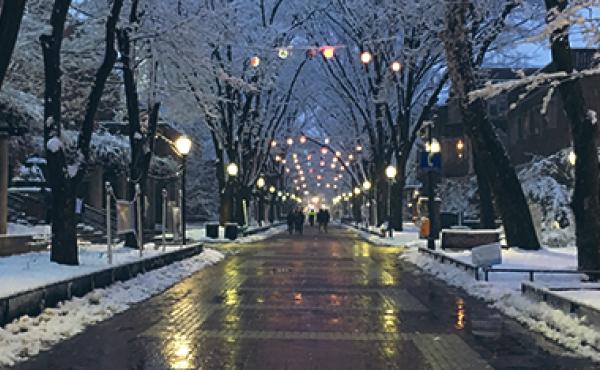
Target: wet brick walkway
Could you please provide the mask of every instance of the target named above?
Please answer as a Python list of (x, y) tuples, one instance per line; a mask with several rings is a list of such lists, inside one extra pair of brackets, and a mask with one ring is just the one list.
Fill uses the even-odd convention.
[(421, 273), (411, 266), (397, 260), (400, 249), (369, 246), (349, 231), (334, 228), (328, 235), (320, 235), (308, 227), (304, 236), (281, 235), (253, 245), (222, 247), (242, 249), (241, 253), (194, 275), (161, 294), (54, 347), (16, 368), (21, 369), (290, 369), (475, 369), (592, 369), (596, 367), (587, 360), (571, 356), (561, 348), (526, 330), (516, 323), (459, 291)]

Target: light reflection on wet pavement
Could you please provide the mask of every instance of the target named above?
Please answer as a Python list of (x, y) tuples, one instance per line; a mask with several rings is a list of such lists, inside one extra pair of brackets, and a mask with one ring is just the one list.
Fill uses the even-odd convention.
[(334, 228), (328, 235), (319, 235), (308, 227), (304, 236), (280, 235), (269, 240), (245, 246), (223, 246), (244, 250), (216, 266), (197, 273), (163, 293), (107, 321), (93, 327), (16, 368), (25, 369), (372, 369), (580, 369), (596, 367), (587, 360), (574, 357), (561, 348), (528, 331), (480, 302), (421, 273), (396, 258), (401, 249), (369, 246), (349, 231)]

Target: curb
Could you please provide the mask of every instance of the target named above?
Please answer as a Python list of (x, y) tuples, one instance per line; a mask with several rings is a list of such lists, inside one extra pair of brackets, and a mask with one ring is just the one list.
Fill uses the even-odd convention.
[(199, 254), (203, 251), (203, 245), (200, 243), (172, 252), (129, 263), (111, 267), (89, 274), (54, 283), (27, 291), (16, 293), (8, 297), (0, 298), (0, 326), (4, 326), (22, 315), (37, 316), (46, 308), (56, 307), (61, 302), (76, 297), (81, 297), (93, 290), (99, 288), (104, 288), (116, 282), (128, 280), (138, 275)]
[(262, 232), (266, 231), (272, 228), (281, 226), (285, 224), (286, 223), (280, 222), (270, 225), (261, 227), (249, 230), (244, 231), (241, 233), (242, 237), (243, 237), (256, 234)]
[(555, 308), (560, 310), (567, 314), (571, 314), (583, 319), (588, 323), (600, 329), (600, 311), (594, 307), (560, 296), (548, 288), (535, 285), (524, 281), (521, 286), (522, 295), (532, 300), (540, 302), (544, 302)]
[(346, 225), (344, 226), (350, 227), (356, 230), (364, 232), (380, 237), (385, 238), (385, 232), (383, 233), (378, 233), (370, 229), (364, 228), (366, 227), (357, 226), (352, 224), (344, 223), (339, 223), (342, 225)]

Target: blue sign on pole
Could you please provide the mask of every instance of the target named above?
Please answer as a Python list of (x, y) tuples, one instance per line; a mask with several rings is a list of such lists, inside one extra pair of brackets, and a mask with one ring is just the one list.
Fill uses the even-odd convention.
[(420, 153), (420, 168), (429, 171), (437, 171), (441, 170), (441, 153), (431, 153), (424, 151)]

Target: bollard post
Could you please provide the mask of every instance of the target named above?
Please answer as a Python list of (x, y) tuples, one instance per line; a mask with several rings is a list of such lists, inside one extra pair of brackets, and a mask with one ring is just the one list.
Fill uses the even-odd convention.
[(136, 203), (137, 219), (138, 237), (137, 235), (139, 253), (140, 259), (143, 255), (143, 229), (142, 220), (141, 197), (141, 189), (139, 183), (135, 185)]
[(107, 249), (108, 263), (112, 265), (112, 241), (111, 218), (111, 194), (112, 190), (110, 182), (107, 181), (105, 184), (106, 198), (106, 214), (107, 236)]
[(167, 211), (167, 191), (164, 187), (162, 190), (162, 249), (163, 253), (166, 252), (166, 233)]
[(179, 199), (180, 219), (181, 236), (180, 243), (180, 248), (182, 248), (185, 243), (186, 233), (186, 229), (184, 223), (185, 221), (183, 212), (183, 192), (180, 188), (179, 193)]

